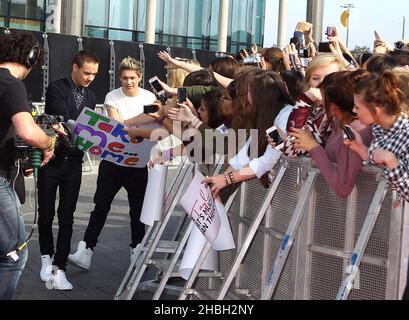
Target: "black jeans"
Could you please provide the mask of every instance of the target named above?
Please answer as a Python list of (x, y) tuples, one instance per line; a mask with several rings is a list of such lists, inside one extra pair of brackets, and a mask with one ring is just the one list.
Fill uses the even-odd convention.
[[(39, 206), (39, 219), (38, 223), (39, 231), (39, 242), (41, 255), (47, 255), (54, 256), (54, 263), (60, 270), (65, 270), (68, 256), (70, 252), (72, 232), (73, 232), (74, 215), (79, 194), (82, 176), (82, 162), (65, 160), (63, 161), (53, 161), (48, 165), (40, 169), (38, 184), (39, 198), (38, 196)], [(55, 253), (54, 249), (54, 243), (52, 230), (52, 226), (55, 214), (55, 205), (57, 188), (58, 188), (60, 197), (57, 211), (59, 227)]]
[(135, 168), (123, 167), (103, 160), (100, 164), (97, 181), (97, 189), (94, 198), (95, 207), (91, 214), (89, 222), (84, 236), (84, 240), (87, 244), (87, 248), (93, 248), (97, 245), (97, 240), (103, 228), (110, 210), (112, 202), (119, 190), (124, 187), (128, 194), (128, 198), (130, 209), (129, 213), (131, 221), (131, 233), (132, 241), (130, 245), (133, 248), (142, 241), (145, 233), (145, 228), (144, 224), (140, 222), (140, 216), (143, 204), (148, 176), (147, 167), (143, 168)]

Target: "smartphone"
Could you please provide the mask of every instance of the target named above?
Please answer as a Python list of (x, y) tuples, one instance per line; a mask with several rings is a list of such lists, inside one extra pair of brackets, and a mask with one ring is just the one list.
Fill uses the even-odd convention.
[(177, 97), (178, 99), (178, 103), (182, 103), (186, 102), (187, 98), (186, 88), (178, 88), (178, 89), (177, 93), (178, 91)]
[(148, 80), (152, 88), (155, 89), (156, 93), (160, 96), (161, 96), (165, 95), (165, 91), (161, 85), (160, 86), (159, 80), (157, 76), (154, 77)]
[(328, 26), (325, 33), (328, 37), (334, 37), (336, 35), (334, 27), (330, 26)]
[(299, 71), (299, 69), (296, 63), (295, 56), (295, 55), (291, 53), (292, 54), (289, 54), (290, 63), (291, 67), (291, 69), (295, 71)]
[(352, 130), (348, 125), (345, 125), (343, 128), (344, 134), (344, 138), (350, 140), (350, 141), (354, 141), (356, 139), (355, 135)]
[(157, 105), (146, 105), (145, 104), (143, 113), (146, 114), (156, 113), (159, 109)]
[(266, 130), (266, 132), (270, 138), (274, 140), (276, 144), (275, 150), (281, 150), (284, 146), (284, 141), (279, 132), (277, 127), (275, 126), (272, 127)]
[(319, 43), (319, 47), (318, 51), (321, 52), (331, 52), (330, 45), (329, 47), (330, 43), (331, 42), (321, 42)]

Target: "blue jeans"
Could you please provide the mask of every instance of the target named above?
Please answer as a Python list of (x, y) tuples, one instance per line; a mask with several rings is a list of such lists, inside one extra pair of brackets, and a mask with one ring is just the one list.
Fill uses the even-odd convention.
[(0, 177), (0, 300), (10, 300), (13, 298), (18, 282), (27, 260), (28, 253), (26, 248), (18, 254), (20, 260), (16, 261), (6, 255), (16, 249), (26, 241), (26, 235), (24, 221), (21, 215), (21, 205), (16, 194), (7, 179)]

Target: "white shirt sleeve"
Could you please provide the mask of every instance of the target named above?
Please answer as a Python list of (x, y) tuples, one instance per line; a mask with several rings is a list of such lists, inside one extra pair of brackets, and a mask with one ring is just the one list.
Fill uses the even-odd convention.
[(269, 145), (268, 145), (266, 150), (264, 154), (260, 157), (252, 160), (251, 162), (250, 160), (249, 166), (259, 179), (266, 173), (272, 170), (280, 158), (282, 154), (281, 151), (273, 149), (273, 147)]
[(287, 134), (287, 125), (289, 117), (295, 106), (289, 105), (282, 109), (278, 115), (275, 120), (275, 125), (282, 130), (283, 133)]
[(248, 165), (250, 161), (248, 154), (249, 147), (250, 145), (251, 139), (249, 139), (244, 146), (237, 154), (236, 156), (232, 158), (229, 162), (230, 166), (235, 170), (239, 170)]
[(115, 109), (118, 109), (116, 105), (114, 97), (113, 98), (114, 92), (113, 93), (112, 91), (108, 93), (105, 98), (104, 104), (105, 108), (107, 105)]

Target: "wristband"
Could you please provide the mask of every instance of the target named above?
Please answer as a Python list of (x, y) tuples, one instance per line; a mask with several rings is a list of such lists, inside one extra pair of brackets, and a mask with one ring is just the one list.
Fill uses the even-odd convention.
[(233, 172), (229, 172), (229, 176), (232, 183), (232, 184), (236, 184), (236, 183)]
[(231, 186), (232, 183), (231, 182), (229, 183), (228, 179), (229, 181), (228, 177), (229, 179), (227, 172), (224, 176), (225, 181), (226, 185), (227, 186)]

